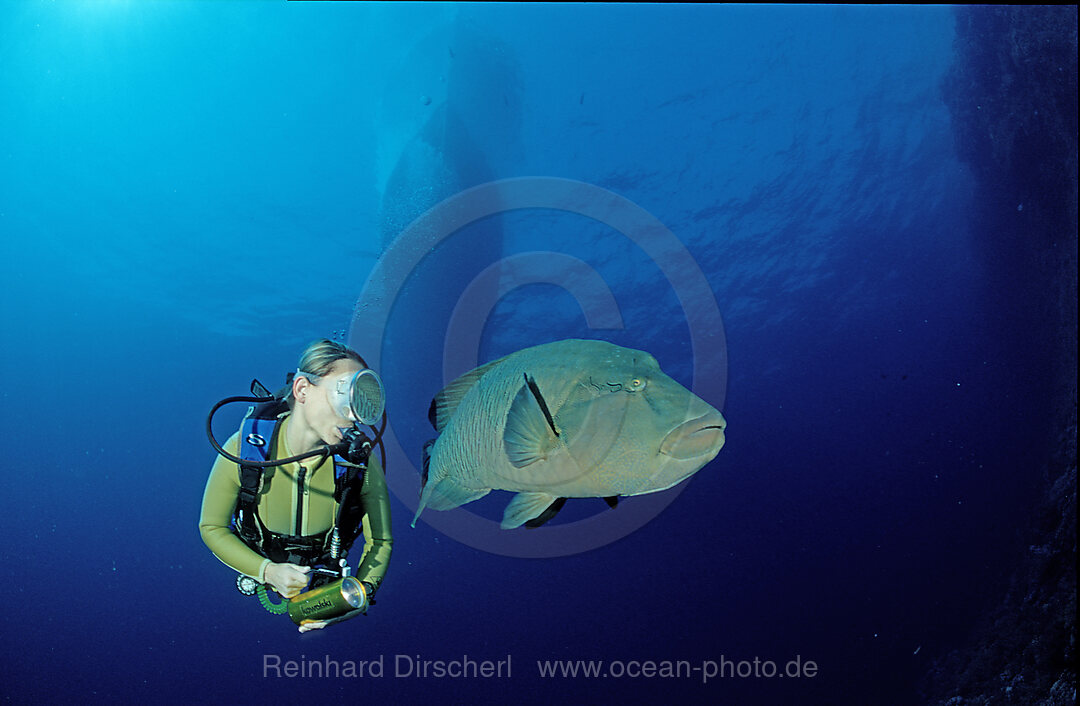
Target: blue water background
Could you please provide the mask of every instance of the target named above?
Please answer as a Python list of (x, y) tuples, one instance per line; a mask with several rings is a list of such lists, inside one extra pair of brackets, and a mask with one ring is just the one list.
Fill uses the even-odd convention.
[[(1002, 268), (984, 233), (970, 231), (974, 184), (955, 154), (939, 83), (951, 60), (954, 18), (946, 7), (518, 6), (15, 2), (0, 7), (0, 359), (7, 470), (4, 474), (2, 695), (14, 702), (282, 703), (299, 699), (488, 702), (684, 700), (717, 703), (913, 703), (917, 680), (932, 660), (959, 644), (1001, 588), (1030, 513), (1044, 441), (1047, 347), (1024, 322), (1025, 304), (1042, 286)], [(233, 590), (234, 574), (207, 552), (196, 531), (202, 488), (213, 457), (202, 427), (215, 400), (245, 391), (252, 376), (276, 386), (308, 340), (346, 334), (365, 279), (396, 232), (440, 198), (489, 179), (552, 175), (600, 185), (648, 210), (679, 238), (705, 273), (723, 317), (728, 374), (722, 408), (729, 422), (727, 446), (655, 521), (614, 544), (575, 556), (535, 561), (484, 553), (438, 533), (393, 496), (395, 554), (378, 604), (367, 617), (306, 637)], [(692, 386), (689, 334), (672, 287), (646, 256), (610, 230), (565, 213), (518, 213), (499, 219), (490, 251), (447, 251), (451, 266), (471, 276), (505, 254), (542, 250), (568, 253), (594, 266), (619, 300), (625, 329), (590, 332), (574, 299), (550, 285), (529, 285), (504, 298), (484, 329), (481, 359), (566, 336), (599, 337), (651, 351), (670, 374)], [(818, 676), (804, 679), (539, 679), (534, 662), (545, 659), (789, 661), (816, 661)], [(287, 659), (387, 660), (382, 679), (274, 679), (262, 675), (267, 653)], [(410, 441), (421, 438), (437, 369), (416, 370), (411, 381), (387, 362), (391, 414)], [(393, 678), (398, 654), (433, 659), (514, 660), (510, 679)], [(434, 315), (398, 323), (390, 349), (441, 340)], [(435, 110), (447, 111), (442, 134), (416, 141)], [(497, 516), (510, 495), (496, 492), (479, 511)]]

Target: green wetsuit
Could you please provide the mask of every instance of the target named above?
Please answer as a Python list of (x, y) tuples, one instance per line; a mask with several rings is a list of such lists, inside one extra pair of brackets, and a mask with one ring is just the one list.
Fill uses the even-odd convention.
[[(337, 514), (337, 504), (334, 499), (334, 466), (332, 458), (313, 457), (304, 461), (266, 469), (262, 491), (258, 498), (258, 515), (267, 529), (276, 533), (307, 536), (332, 530)], [(265, 581), (265, 570), (271, 561), (249, 548), (232, 530), (231, 523), (240, 488), (239, 465), (219, 456), (214, 463), (204, 493), (199, 527), (203, 541), (222, 562), (240, 573)], [(378, 460), (373, 453), (365, 472), (360, 492), (364, 510), (362, 522), (364, 548), (356, 574), (358, 579), (370, 583), (376, 591), (385, 576), (392, 550), (392, 534), (389, 498), (384, 473)], [(293, 456), (286, 442), (286, 431), (290, 418), (285, 416), (279, 431), (275, 459)], [(239, 451), (239, 432), (231, 437), (223, 448), (235, 457)], [(302, 488), (298, 485), (300, 467), (306, 468)]]

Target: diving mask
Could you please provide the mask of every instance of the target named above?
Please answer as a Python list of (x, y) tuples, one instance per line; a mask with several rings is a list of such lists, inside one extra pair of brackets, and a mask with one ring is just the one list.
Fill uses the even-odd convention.
[(297, 374), (305, 377), (315, 384), (321, 384), (326, 387), (328, 399), (335, 412), (340, 416), (357, 424), (372, 425), (378, 422), (383, 415), (385, 404), (385, 393), (381, 380), (373, 370), (365, 368), (359, 371), (326, 378), (298, 369)]

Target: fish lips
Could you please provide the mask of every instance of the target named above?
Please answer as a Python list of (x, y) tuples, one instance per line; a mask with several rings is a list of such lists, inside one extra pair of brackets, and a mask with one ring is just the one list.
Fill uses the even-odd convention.
[(699, 417), (683, 422), (667, 434), (660, 446), (660, 453), (678, 460), (689, 460), (705, 456), (715, 456), (725, 443), (725, 435), (726, 421), (720, 413), (714, 410)]

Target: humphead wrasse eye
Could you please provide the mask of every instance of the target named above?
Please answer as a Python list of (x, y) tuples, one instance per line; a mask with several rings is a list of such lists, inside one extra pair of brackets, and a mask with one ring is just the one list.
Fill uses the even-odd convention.
[(639, 391), (645, 387), (645, 381), (640, 378), (633, 378), (629, 383), (627, 388), (631, 391)]

